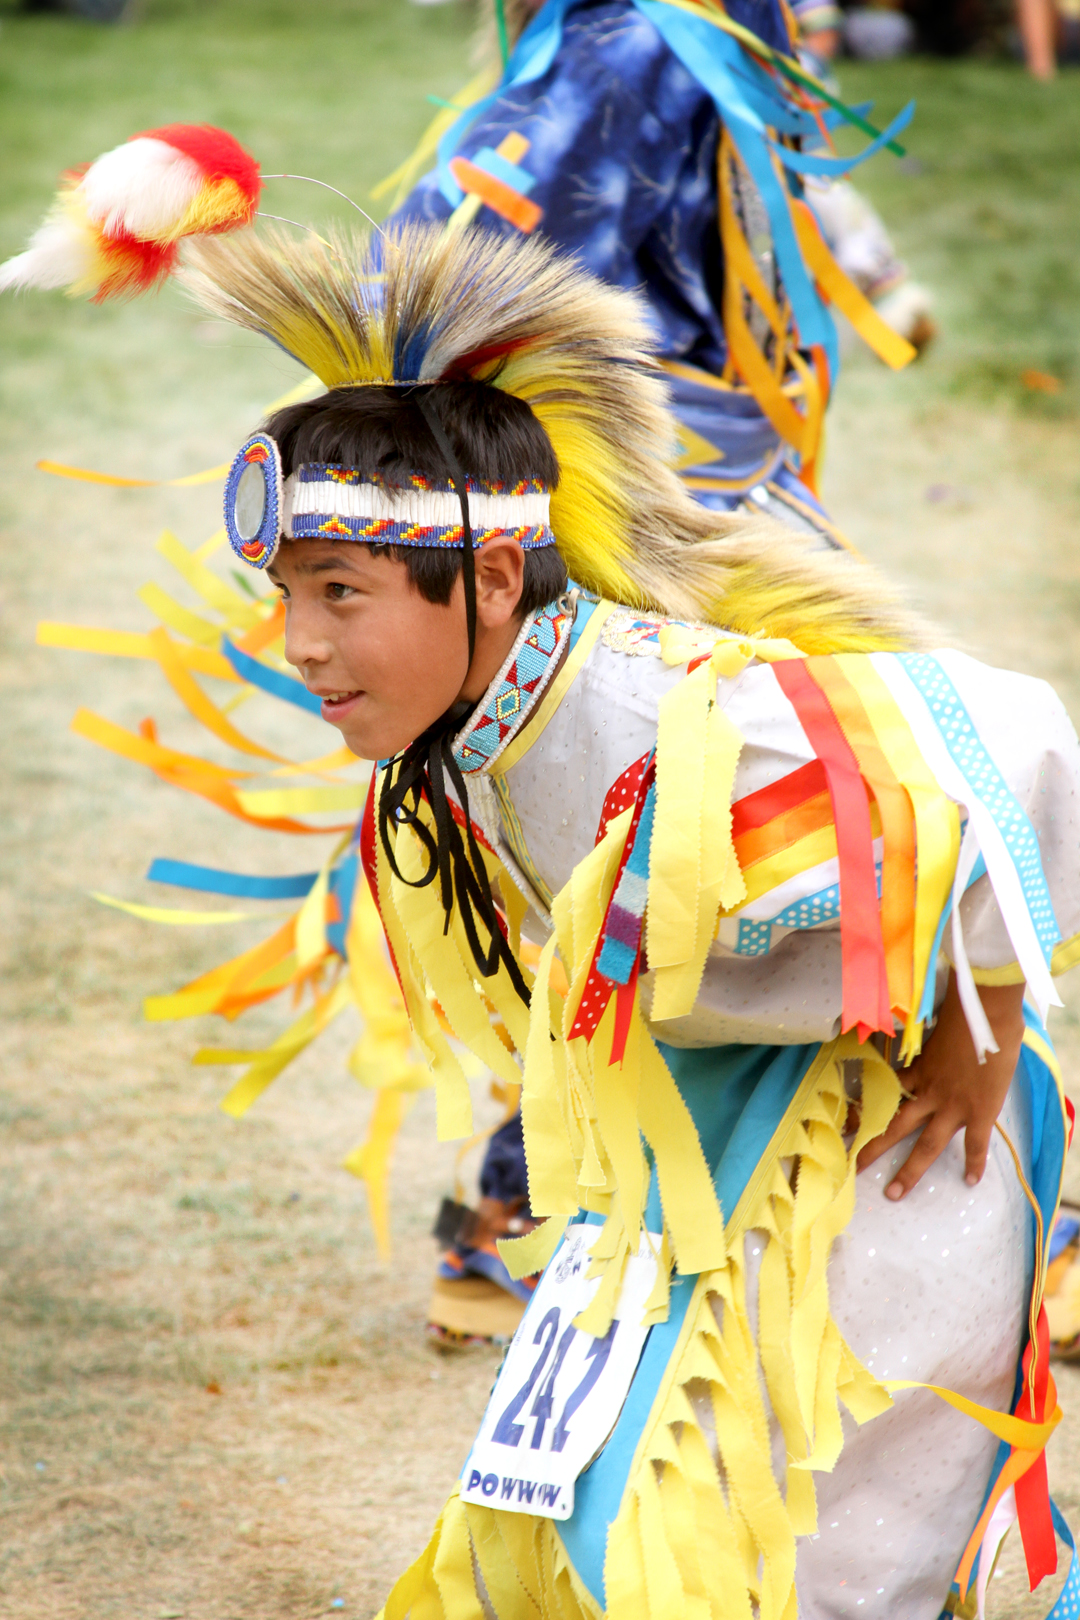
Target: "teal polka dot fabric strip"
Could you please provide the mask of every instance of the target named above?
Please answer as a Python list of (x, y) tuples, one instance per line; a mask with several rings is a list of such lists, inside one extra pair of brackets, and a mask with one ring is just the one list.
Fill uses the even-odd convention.
[(1055, 1502), (1051, 1501), (1051, 1512), (1055, 1529), (1059, 1537), (1071, 1550), (1071, 1559), (1067, 1580), (1047, 1620), (1080, 1620), (1080, 1573), (1074, 1537), (1068, 1524)]
[(991, 816), (1001, 835), (1017, 873), (1040, 949), (1047, 966), (1061, 937), (1044, 873), (1037, 837), (1030, 821), (995, 764), (948, 674), (937, 659), (925, 654), (905, 654), (897, 659), (920, 693), (956, 767)]

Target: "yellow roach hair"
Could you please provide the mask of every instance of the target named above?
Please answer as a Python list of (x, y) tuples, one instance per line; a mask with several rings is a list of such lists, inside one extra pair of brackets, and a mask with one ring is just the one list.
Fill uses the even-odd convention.
[(540, 237), (504, 237), (478, 229), (452, 234), (435, 225), (405, 223), (365, 237), (297, 238), (244, 231), (190, 242), (181, 275), (194, 298), (214, 314), (269, 337), (313, 371), (328, 389), (375, 384), (415, 385), (470, 377), (527, 402), (549, 436), (561, 470), (551, 501), (552, 527), (572, 578), (591, 591), (639, 608), (795, 642), (805, 653), (896, 648), (918, 644), (921, 630), (877, 573), (845, 554), (817, 551), (792, 531), (765, 518), (710, 512), (691, 499), (674, 470), (677, 431), (664, 375), (656, 363), (646, 308), (637, 294), (602, 283)]

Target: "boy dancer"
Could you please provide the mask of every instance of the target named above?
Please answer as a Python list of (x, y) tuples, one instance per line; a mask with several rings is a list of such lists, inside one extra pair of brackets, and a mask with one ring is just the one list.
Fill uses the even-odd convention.
[[(287, 539), (267, 535), (288, 611), (287, 652), (355, 751), (386, 758), (361, 839), (409, 1006), (439, 1075), (444, 1129), (467, 1129), (465, 1096), (422, 987), (430, 986), (456, 1033), (512, 1077), (484, 1016), (479, 983), (525, 1054), (525, 1131), (535, 1212), (550, 1217), (516, 1264), (532, 1265), (585, 1215), (600, 1289), (565, 1329), (600, 1344), (619, 1332), (619, 1288), (640, 1245), (660, 1251), (645, 1312), (655, 1335), (633, 1374), (610, 1444), (581, 1478), (570, 1518), (533, 1516), (529, 1471), (565, 1391), (539, 1297), (522, 1330), (535, 1371), (524, 1401), (500, 1382), (492, 1407), (503, 1406), (504, 1473), (468, 1464), (429, 1552), (394, 1592), (388, 1611), (532, 1613), (652, 1612), (657, 1583), (677, 1605), (790, 1614), (798, 1592), (803, 1613), (936, 1614), (986, 1492), (995, 1442), (950, 1413), (908, 1405), (844, 1445), (837, 1396), (863, 1421), (886, 1405), (880, 1374), (958, 1385), (986, 1407), (1007, 1404), (1024, 1326), (1026, 1203), (1005, 1143), (1023, 1141), (1026, 1104), (1014, 1095), (991, 1153), (992, 1128), (1017, 1072), (1024, 1030), (1020, 979), (975, 990), (971, 975), (1008, 980), (1012, 930), (1077, 927), (1076, 830), (1060, 828), (1078, 768), (1073, 733), (1045, 688), (946, 656), (827, 656), (825, 650), (911, 643), (871, 576), (840, 564), (829, 583), (768, 532), (719, 540), (645, 448), (662, 427), (651, 388), (631, 362), (643, 334), (625, 300), (578, 281), (544, 251), (406, 235), (381, 250), (385, 306), (350, 324), (357, 350), (418, 344), (407, 374), (295, 407), (266, 425), (283, 463)], [(201, 290), (209, 306), (264, 331), (285, 331), (237, 247), (203, 253)], [(1045, 867), (1018, 908), (991, 827), (1035, 818), (1025, 860), (1042, 844)], [(850, 1214), (855, 1166), (884, 1157), (852, 1215), (829, 1315), (824, 1250)], [(747, 628), (744, 589), (764, 636), (751, 642), (655, 614), (676, 601)], [(815, 799), (838, 853), (826, 872), (791, 855)], [(954, 887), (954, 972), (937, 987), (923, 952)], [(914, 1054), (932, 1006), (937, 1026), (900, 1086), (867, 1037), (876, 1029)], [(563, 592), (565, 554), (588, 585), (604, 588), (614, 562), (630, 610)], [(855, 917), (876, 831), (864, 782), (881, 817), (883, 901)], [(527, 910), (551, 934), (531, 983), (515, 946)], [(922, 1293), (912, 1320), (896, 1312), (907, 1264)], [(1059, 1098), (1042, 1092), (1041, 1121), (1062, 1143)], [(556, 948), (571, 984), (565, 1003), (547, 987)], [(957, 805), (932, 775), (931, 759), (966, 802), (965, 852)], [(441, 287), (437, 310), (407, 303), (418, 283)], [(965, 895), (979, 837), (989, 870)], [(1035, 994), (1046, 994), (1046, 963), (1030, 955)], [(433, 350), (445, 381), (422, 385)], [(772, 1427), (774, 1466), (754, 1451)], [(897, 1558), (897, 1528), (921, 1552)], [(348, 544), (384, 536), (399, 552)], [(917, 1476), (923, 1501), (901, 1506)], [(969, 1315), (982, 1316), (974, 1357)], [(919, 1177), (946, 1150), (931, 1185)], [(908, 1154), (891, 1152), (922, 1124)]]
[[(489, 56), (496, 56), (500, 30), (506, 50), (496, 86), (463, 112), (443, 114), (439, 144), (420, 148), (436, 165), (413, 185), (391, 218), (447, 222), (453, 230), (469, 219), (510, 235), (540, 233), (608, 283), (642, 290), (679, 421), (678, 471), (696, 500), (717, 512), (742, 508), (767, 513), (830, 546), (843, 543), (816, 496), (815, 466), (820, 429), (836, 362), (832, 321), (820, 303), (817, 287), (830, 279), (810, 264), (812, 241), (827, 256), (802, 197), (801, 167), (841, 168), (821, 150), (805, 159), (790, 139), (776, 147), (788, 171), (757, 147), (756, 114), (820, 149), (823, 126), (807, 113), (804, 89), (773, 66), (795, 55), (789, 15), (779, 0), (730, 0), (725, 8), (617, 0), (497, 0), (487, 26)], [(518, 1124), (509, 1121), (480, 1171), (481, 1207), (441, 1261), (429, 1317), (445, 1342), (482, 1327), (486, 1302), (474, 1304), (478, 1275), (527, 1299), (527, 1285), (509, 1278), (495, 1244), (527, 1218), (525, 1162)], [(849, 281), (845, 306), (893, 364), (912, 356)], [(805, 199), (855, 197), (850, 188), (817, 175)], [(830, 217), (823, 229), (835, 256), (865, 291), (860, 267), (845, 261)], [(895, 274), (879, 257), (873, 282)], [(833, 263), (833, 294), (846, 277)]]
[[(595, 282), (544, 246), (408, 228), (366, 246), (242, 238), (199, 243), (185, 277), (204, 307), (278, 342), (323, 378), (327, 395), (279, 414), (241, 448), (226, 487), (226, 525), (237, 556), (276, 579), (286, 600), (287, 654), (354, 750), (382, 760), (358, 837), (411, 1018), (435, 1072), (443, 1135), (469, 1130), (468, 1090), (441, 1021), (507, 1080), (522, 1079), (531, 1200), (545, 1224), (505, 1251), (518, 1274), (549, 1261), (465, 1470), (428, 1550), (391, 1593), (387, 1616), (708, 1614), (783, 1617), (865, 1613), (935, 1620), (954, 1576), (981, 1596), (1002, 1530), (1019, 1517), (1033, 1581), (1056, 1562), (1041, 1453), (1057, 1416), (1039, 1300), (1065, 1142), (1064, 1107), (1039, 1019), (1022, 1015), (1023, 988), (1044, 1014), (1079, 929), (1076, 735), (1049, 689), (946, 651), (931, 656), (874, 574), (765, 524), (703, 512), (670, 471), (671, 421), (637, 300)], [(521, 960), (524, 926), (547, 938), (535, 974)], [(501, 1015), (523, 1069), (493, 1034), (490, 1007)], [(569, 991), (553, 988), (557, 952)]]

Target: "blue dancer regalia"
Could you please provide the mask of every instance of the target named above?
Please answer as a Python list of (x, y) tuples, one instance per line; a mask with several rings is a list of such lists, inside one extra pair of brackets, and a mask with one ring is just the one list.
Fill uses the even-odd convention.
[[(603, 280), (644, 291), (681, 429), (678, 471), (699, 501), (718, 510), (752, 504), (797, 527), (839, 540), (815, 494), (822, 416), (837, 373), (836, 334), (828, 301), (838, 304), (888, 362), (902, 366), (913, 354), (835, 265), (802, 198), (801, 176), (847, 172), (854, 160), (801, 151), (841, 120), (840, 104), (824, 105), (795, 67), (787, 18), (781, 0), (732, 0), (726, 8), (652, 0), (548, 0), (522, 29), (497, 84), (461, 112), (444, 112), (412, 169), (432, 155), (437, 161), (400, 202), (393, 217), (459, 223), (473, 218), (506, 232), (539, 230)], [(859, 158), (894, 141), (912, 111), (908, 107)], [(867, 128), (860, 109), (850, 116)]]

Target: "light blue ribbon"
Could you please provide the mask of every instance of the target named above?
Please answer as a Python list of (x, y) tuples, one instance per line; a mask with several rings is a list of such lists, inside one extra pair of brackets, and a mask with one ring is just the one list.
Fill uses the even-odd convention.
[(772, 151), (787, 152), (772, 141), (767, 129), (791, 120), (794, 110), (769, 78), (734, 38), (703, 18), (694, 17), (658, 0), (633, 0), (638, 10), (651, 21), (671, 50), (710, 96), (759, 192), (768, 213), (777, 262), (803, 347), (821, 345), (826, 351), (830, 375), (835, 376), (839, 368), (836, 329), (806, 267), (796, 235), (786, 192), (772, 162)]
[(221, 652), (239, 676), (246, 682), (271, 695), (321, 717), (321, 700), (307, 689), (301, 682), (269, 667), (244, 652), (232, 643), (227, 636), (222, 636)]
[(320, 874), (313, 872), (273, 877), (252, 875), (212, 868), (164, 858), (156, 858), (145, 876), (150, 881), (197, 891), (250, 899), (281, 900), (306, 897)]
[(1071, 1555), (1069, 1573), (1064, 1586), (1047, 1620), (1080, 1620), (1080, 1561), (1077, 1556), (1075, 1540), (1068, 1524), (1055, 1503), (1051, 1498), (1051, 1515), (1056, 1533), (1070, 1549)]
[(917, 688), (951, 758), (971, 790), (992, 817), (1017, 874), (1045, 962), (1049, 968), (1054, 950), (1062, 938), (1042, 863), (1038, 837), (1027, 814), (1004, 779), (944, 666), (929, 654), (899, 654), (896, 658)]
[(502, 79), (494, 91), (468, 107), (443, 135), (438, 144), (438, 170), (440, 191), (453, 208), (463, 201), (465, 195), (450, 171), (449, 164), (467, 130), (475, 120), (508, 91), (536, 80), (548, 72), (561, 43), (565, 13), (579, 0), (547, 0), (521, 35), (506, 65)]
[(864, 162), (884, 147), (910, 123), (915, 111), (915, 102), (908, 103), (884, 130), (854, 158), (827, 158), (816, 153), (792, 151), (773, 142), (769, 143), (785, 167), (800, 174), (808, 174), (837, 178), (847, 174), (852, 168)]

